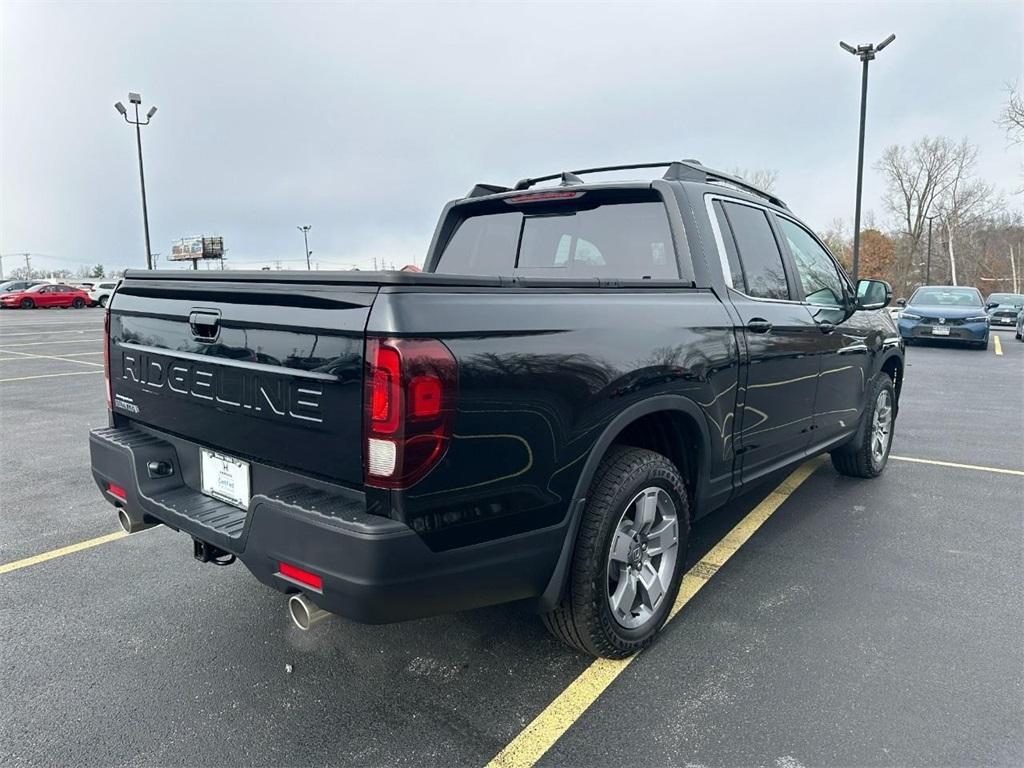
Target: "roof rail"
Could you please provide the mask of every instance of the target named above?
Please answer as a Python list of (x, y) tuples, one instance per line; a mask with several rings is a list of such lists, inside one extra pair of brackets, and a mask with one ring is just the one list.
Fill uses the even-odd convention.
[(782, 199), (736, 176), (715, 170), (707, 167), (695, 160), (684, 160), (671, 163), (663, 178), (667, 180), (694, 181), (702, 183), (724, 183), (765, 199), (777, 206), (788, 210), (788, 207)]
[(512, 189), (517, 191), (528, 189), (537, 183), (559, 179), (564, 186), (581, 182), (580, 175), (615, 171), (654, 168), (667, 168), (663, 178), (667, 180), (688, 181), (703, 183), (725, 183), (765, 199), (782, 208), (789, 208), (780, 198), (738, 177), (706, 167), (698, 161), (693, 159), (676, 161), (606, 166), (567, 171), (536, 177), (524, 178), (517, 182)]

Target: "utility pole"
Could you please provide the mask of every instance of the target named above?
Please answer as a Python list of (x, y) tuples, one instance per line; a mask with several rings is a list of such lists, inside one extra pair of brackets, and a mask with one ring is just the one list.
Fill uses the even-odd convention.
[(29, 253), (23, 253), (26, 265), (26, 279), (31, 279), (32, 275), (31, 268), (31, 263), (30, 259), (31, 257)]
[(851, 54), (859, 57), (863, 64), (862, 77), (858, 158), (852, 266), (852, 277), (855, 284), (858, 280), (860, 227), (862, 194), (863, 170), (868, 72), (869, 62), (875, 58), (878, 53), (895, 40), (895, 33), (891, 35), (877, 45), (873, 44), (862, 44), (855, 47), (842, 41), (838, 45)]
[(296, 227), (303, 233), (305, 250), (305, 257), (307, 265), (307, 271), (311, 270), (310, 260), (311, 252), (308, 246), (308, 232), (311, 228), (311, 225), (304, 225)]
[(136, 132), (141, 191), (146, 249), (146, 255), (147, 269), (153, 270), (153, 260), (151, 251), (147, 204), (141, 143), (141, 126), (149, 124), (153, 116), (157, 111), (157, 107), (151, 107), (147, 114), (144, 123), (139, 118), (139, 108), (141, 104), (141, 97), (139, 93), (129, 92), (129, 102), (134, 106), (135, 120), (130, 119), (127, 114), (127, 110), (121, 102), (116, 102), (114, 106), (128, 124), (135, 126)]
[(933, 219), (937, 217), (933, 215), (931, 216), (926, 216), (929, 225), (928, 232), (927, 258), (926, 261), (926, 274), (925, 285), (931, 285), (930, 276), (932, 246), (932, 225)]

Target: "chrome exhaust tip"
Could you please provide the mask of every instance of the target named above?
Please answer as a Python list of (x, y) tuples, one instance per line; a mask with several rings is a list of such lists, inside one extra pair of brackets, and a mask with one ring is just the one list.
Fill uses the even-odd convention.
[(298, 628), (307, 632), (312, 626), (332, 614), (314, 605), (304, 594), (295, 594), (288, 599), (288, 608), (291, 619)]
[(145, 519), (132, 517), (124, 507), (117, 508), (117, 516), (118, 524), (125, 533), (131, 534), (154, 527), (160, 523), (148, 522)]

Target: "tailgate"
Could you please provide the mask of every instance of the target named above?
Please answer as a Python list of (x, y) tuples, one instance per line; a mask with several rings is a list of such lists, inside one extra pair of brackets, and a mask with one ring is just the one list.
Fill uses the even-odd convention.
[(129, 276), (116, 293), (110, 309), (110, 370), (114, 412), (121, 423), (125, 418), (163, 430), (238, 457), (287, 468), (352, 485), (362, 484), (362, 393), (364, 330), (378, 288), (371, 285), (331, 285), (275, 283), (270, 276), (261, 281), (239, 281), (226, 272), (223, 280), (181, 276)]

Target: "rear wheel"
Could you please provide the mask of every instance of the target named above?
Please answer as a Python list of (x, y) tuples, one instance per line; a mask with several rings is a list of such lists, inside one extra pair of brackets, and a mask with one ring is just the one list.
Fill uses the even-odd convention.
[(77, 297), (72, 301), (72, 306), (76, 309), (80, 309), (85, 307), (85, 301), (81, 297)]
[(591, 487), (579, 530), (566, 593), (559, 605), (542, 619), (552, 633), (569, 646), (589, 654), (610, 658), (624, 658), (648, 645), (667, 618), (678, 592), (689, 535), (690, 517), (684, 481), (675, 465), (661, 454), (638, 448), (614, 447), (602, 461)]
[(20, 303), (20, 307), (23, 309), (30, 309), (35, 307), (34, 303), (32, 299), (28, 298), (23, 298)]
[(107, 296), (102, 296), (98, 301), (99, 306), (103, 308), (105, 308), (107, 304), (108, 298)]
[(834, 468), (841, 474), (854, 477), (869, 478), (878, 476), (884, 469), (888, 459), (892, 440), (895, 414), (895, 392), (892, 379), (886, 374), (882, 373), (876, 376), (869, 390), (868, 409), (864, 416), (867, 421), (861, 439), (831, 452), (831, 458)]

